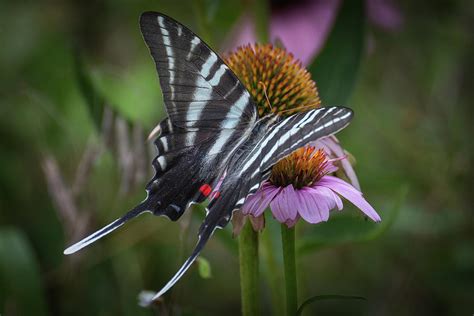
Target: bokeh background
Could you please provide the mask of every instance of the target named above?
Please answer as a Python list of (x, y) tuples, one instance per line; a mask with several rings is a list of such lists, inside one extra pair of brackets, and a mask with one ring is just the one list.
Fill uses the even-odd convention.
[[(232, 238), (231, 228), (217, 232), (196, 264), (157, 308), (150, 310), (137, 306), (137, 295), (142, 289), (158, 290), (176, 270), (194, 245), (198, 226), (204, 215), (196, 208), (177, 223), (146, 214), (105, 239), (69, 258), (61, 253), (66, 246), (111, 221), (144, 198), (144, 186), (153, 173), (150, 163), (154, 150), (145, 137), (165, 115), (154, 66), (138, 30), (138, 16), (146, 9), (164, 12), (190, 27), (221, 54), (237, 45), (265, 38), (284, 46), (307, 65), (319, 87), (323, 105), (345, 103), (357, 113), (352, 125), (338, 135), (344, 146), (357, 160), (356, 169), (364, 194), (384, 219), (379, 225), (368, 222), (350, 204), (328, 222), (314, 226), (299, 224), (297, 232), (300, 302), (316, 295), (361, 295), (367, 301), (319, 300), (307, 306), (304, 315), (471, 315), (474, 311), (473, 141), (473, 38), (474, 4), (469, 1), (398, 1), (378, 0), (356, 1), (266, 1), (211, 0), (189, 1), (1, 1), (0, 10), (0, 315), (240, 315), (237, 240)], [(278, 225), (267, 217), (267, 227), (261, 238), (261, 272), (262, 314), (281, 315), (283, 287)]]

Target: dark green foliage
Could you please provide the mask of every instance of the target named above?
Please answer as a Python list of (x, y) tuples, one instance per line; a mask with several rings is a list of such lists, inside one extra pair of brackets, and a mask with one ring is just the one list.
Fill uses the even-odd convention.
[(38, 315), (43, 316), (48, 314), (41, 279), (40, 271), (33, 250), (26, 239), (22, 232), (16, 229), (4, 227), (0, 231), (0, 298), (1, 296), (0, 306), (1, 310), (8, 315)]
[(323, 49), (308, 68), (319, 89), (320, 94), (323, 105), (343, 105), (347, 103), (355, 84), (365, 46), (366, 31), (365, 24), (366, 22), (364, 1), (360, 0), (343, 1), (334, 26)]

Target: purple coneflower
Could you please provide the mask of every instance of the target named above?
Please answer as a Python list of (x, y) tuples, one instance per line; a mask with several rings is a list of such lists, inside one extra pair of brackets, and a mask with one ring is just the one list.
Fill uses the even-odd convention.
[(270, 178), (257, 193), (248, 198), (242, 209), (243, 214), (258, 217), (262, 215), (265, 210), (269, 205), (274, 217), (280, 222), (284, 223), (289, 227), (293, 227), (300, 217), (306, 221), (313, 224), (328, 220), (330, 211), (334, 209), (342, 210), (343, 206), (341, 197), (345, 198), (359, 208), (366, 215), (374, 221), (381, 221), (380, 217), (370, 204), (365, 200), (361, 192), (348, 183), (336, 177), (329, 175), (337, 170), (332, 161), (328, 159), (324, 150), (312, 146), (308, 146), (298, 150), (275, 165)]
[[(381, 218), (362, 196), (357, 178), (344, 150), (333, 135), (319, 140), (308, 147), (299, 150), (280, 162), (274, 167), (270, 178), (255, 195), (249, 197), (242, 209), (243, 215), (249, 215), (255, 230), (262, 230), (264, 223), (262, 213), (270, 205), (275, 218), (292, 227), (300, 217), (311, 223), (326, 221), (329, 216), (329, 211), (335, 208), (342, 209), (342, 196), (357, 206), (368, 216), (376, 222)], [(252, 95), (256, 103), (261, 117), (271, 113), (284, 116), (322, 106), (316, 85), (302, 64), (284, 49), (267, 45), (244, 46), (227, 56), (226, 61)], [(243, 224), (242, 214), (236, 213), (234, 223), (234, 233), (238, 233)], [(351, 184), (330, 175), (339, 169)]]

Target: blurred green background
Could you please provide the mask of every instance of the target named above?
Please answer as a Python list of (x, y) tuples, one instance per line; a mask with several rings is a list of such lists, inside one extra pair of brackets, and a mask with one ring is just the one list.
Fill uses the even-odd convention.
[[(196, 231), (204, 214), (196, 209), (178, 223), (145, 214), (105, 239), (75, 255), (67, 257), (61, 253), (66, 246), (111, 221), (144, 198), (144, 184), (153, 174), (150, 162), (154, 152), (145, 137), (165, 115), (154, 66), (138, 30), (138, 17), (142, 11), (153, 10), (168, 14), (193, 29), (221, 53), (229, 46), (246, 13), (257, 21), (257, 31), (265, 34), (265, 22), (305, 1), (271, 3), (233, 0), (169, 1), (3, 1), (0, 5), (0, 290), (0, 315), (240, 315), (237, 244), (229, 229), (217, 232), (204, 251), (202, 261), (189, 271), (160, 306), (150, 310), (137, 306), (137, 295), (142, 289), (157, 290), (171, 277), (195, 243)], [(403, 22), (388, 30), (366, 15), (374, 1), (343, 3), (324, 48), (309, 67), (320, 88), (323, 104), (346, 103), (357, 113), (352, 125), (339, 135), (344, 147), (357, 158), (356, 168), (365, 196), (380, 213), (384, 222), (375, 226), (348, 205), (328, 222), (313, 226), (301, 223), (298, 228), (300, 302), (312, 296), (330, 294), (365, 296), (367, 301), (324, 300), (313, 303), (304, 312), (308, 315), (353, 314), (370, 315), (471, 315), (474, 311), (473, 140), (473, 36), (474, 6), (471, 1), (389, 2)], [(278, 227), (269, 217), (262, 241), (270, 247), (261, 256), (262, 313), (281, 315), (282, 274)]]

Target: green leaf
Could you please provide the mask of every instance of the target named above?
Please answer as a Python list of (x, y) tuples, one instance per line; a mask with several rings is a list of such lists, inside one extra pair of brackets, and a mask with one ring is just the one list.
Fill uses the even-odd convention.
[(302, 303), (298, 309), (296, 314), (297, 316), (302, 315), (303, 312), (305, 308), (314, 303), (318, 301), (329, 300), (360, 300), (367, 301), (367, 299), (363, 297), (357, 296), (336, 295), (317, 295), (319, 296), (314, 296), (308, 299), (304, 302)]
[(154, 127), (165, 114), (160, 87), (153, 62), (148, 56), (144, 56), (138, 63), (125, 69), (116, 69), (113, 67), (108, 68), (104, 67), (91, 69), (91, 78), (95, 88), (103, 95), (109, 106), (127, 121), (134, 124), (138, 122), (147, 127)]
[(210, 264), (208, 260), (201, 256), (200, 255), (197, 259), (198, 269), (199, 275), (204, 279), (208, 279), (212, 277), (211, 268)]
[(365, 242), (376, 239), (387, 231), (393, 224), (406, 198), (409, 187), (405, 186), (400, 189), (398, 197), (395, 201), (390, 211), (384, 216), (382, 216), (382, 223), (374, 223), (368, 220), (365, 221), (358, 216), (351, 216), (343, 211), (342, 213), (333, 212), (328, 222), (318, 224), (311, 228), (310, 232), (300, 238), (297, 243), (298, 254), (307, 254), (324, 247), (326, 247), (348, 243)]
[(320, 94), (323, 105), (341, 105), (345, 104), (350, 96), (355, 84), (364, 46), (365, 23), (364, 6), (364, 1), (360, 0), (354, 0), (350, 1), (343, 1), (334, 26), (322, 51), (316, 58), (308, 68), (319, 89)]
[(41, 283), (39, 268), (32, 249), (22, 232), (16, 229), (5, 229), (0, 230), (0, 314), (7, 313), (12, 310), (17, 315), (47, 315), (47, 310)]
[[(244, 6), (241, 0), (196, 0), (192, 2), (193, 6), (192, 7), (193, 20), (197, 25), (196, 29), (192, 28), (209, 46), (217, 51), (221, 48), (229, 48), (225, 46), (231, 31), (242, 12)], [(182, 20), (182, 22), (187, 22), (186, 20)]]

